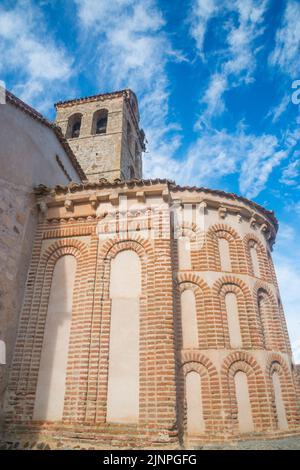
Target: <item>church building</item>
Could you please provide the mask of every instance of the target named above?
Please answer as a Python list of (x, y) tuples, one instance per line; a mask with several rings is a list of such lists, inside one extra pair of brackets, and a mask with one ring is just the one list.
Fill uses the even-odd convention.
[(52, 123), (7, 91), (7, 104), (0, 105), (1, 159), (1, 216), (6, 216), (0, 246), (1, 268), (0, 275), (4, 282), (0, 334), (2, 352), (0, 401), (3, 445), (21, 448), (79, 449), (116, 448), (196, 448), (204, 443), (282, 437), (300, 432), (300, 388), (298, 368), (294, 363), (272, 257), (278, 225), (275, 215), (254, 202), (232, 193), (200, 187), (180, 186), (168, 179), (143, 179), (142, 171), (145, 134), (141, 128), (137, 98), (130, 89), (56, 103), (56, 121)]

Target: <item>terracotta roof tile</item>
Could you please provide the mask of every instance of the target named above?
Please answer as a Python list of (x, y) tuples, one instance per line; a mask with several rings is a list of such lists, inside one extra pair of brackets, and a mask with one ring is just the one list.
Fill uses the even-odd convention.
[(75, 103), (79, 104), (80, 103), (86, 102), (97, 101), (103, 99), (109, 99), (111, 98), (124, 96), (128, 97), (128, 95), (133, 94), (135, 97), (135, 93), (132, 90), (128, 89), (125, 89), (117, 91), (111, 92), (98, 94), (85, 97), (76, 98), (68, 100), (56, 102), (54, 106), (56, 107), (72, 105)]

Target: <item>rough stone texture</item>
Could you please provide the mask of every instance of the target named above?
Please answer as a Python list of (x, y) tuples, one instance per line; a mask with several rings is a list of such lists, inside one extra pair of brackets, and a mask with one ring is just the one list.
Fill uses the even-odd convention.
[(297, 364), (295, 367), (296, 384), (296, 385), (298, 388), (298, 395), (300, 398), (300, 364)]
[[(279, 428), (272, 376), (274, 371), (279, 375), (289, 434), (299, 432), (299, 404), (293, 378), (291, 350), (270, 252), (275, 230), (274, 219), (261, 209), (254, 210), (245, 200), (231, 200), (231, 195), (222, 195), (175, 187), (167, 183), (144, 182), (70, 186), (37, 197), (48, 206), (39, 222), (11, 375), (6, 412), (6, 441), (34, 440), (44, 442), (62, 440), (66, 446), (84, 447), (89, 440), (91, 446), (174, 448), (181, 443), (188, 447), (247, 438), (253, 440), (285, 436)], [(112, 261), (121, 251), (133, 250), (141, 260), (142, 294), (140, 301), (140, 388), (139, 419), (137, 424), (107, 422), (107, 405), (111, 306), (110, 289), (110, 271)], [(38, 374), (53, 271), (56, 261), (68, 253), (77, 258), (63, 419), (57, 422), (33, 421), (33, 415)], [(186, 378), (190, 371), (200, 374), (204, 432), (187, 433), (187, 411)], [(182, 341), (184, 324), (181, 313), (181, 295), (187, 288), (195, 295), (198, 345), (184, 349)], [(238, 371), (246, 373), (254, 431), (244, 435), (239, 420), (234, 377)], [(236, 294), (242, 342), (242, 347), (234, 348), (231, 344), (225, 297), (228, 292)], [(191, 248), (189, 263), (178, 256), (177, 234), (187, 237)], [(230, 255), (230, 271), (224, 271), (218, 238), (227, 238)], [(181, 205), (193, 202), (194, 213), (204, 215), (198, 220), (182, 219)], [(250, 250), (254, 245), (257, 252), (259, 278), (254, 272)], [(176, 231), (172, 230), (170, 207), (176, 205)], [(127, 207), (119, 211), (118, 200), (127, 196)], [(263, 310), (258, 310), (258, 300), (263, 297)]]
[(238, 441), (230, 443), (226, 445), (222, 444), (216, 445), (204, 445), (197, 449), (208, 450), (300, 450), (300, 439), (299, 435), (294, 437), (291, 437), (279, 439), (265, 440), (264, 439), (260, 440)]
[(36, 202), (33, 196), (23, 189), (4, 180), (0, 181), (0, 224), (1, 228), (0, 245), (0, 309), (1, 313), (0, 322), (0, 338), (4, 340), (6, 345), (6, 365), (0, 366), (0, 409), (2, 409), (4, 396), (7, 384), (7, 376), (11, 360), (16, 333), (17, 319), (21, 304), (23, 299), (24, 285), (30, 260), (32, 247), (36, 223)]
[[(101, 441), (86, 441), (70, 440), (66, 441), (62, 439), (38, 441), (29, 439), (21, 441), (0, 441), (0, 450), (113, 450), (111, 451), (120, 449), (118, 441), (107, 443), (101, 443)], [(212, 444), (203, 443), (193, 447), (188, 448), (188, 450), (277, 450), (300, 450), (300, 435), (296, 435), (288, 437), (270, 439), (248, 440), (223, 442)], [(134, 444), (127, 443), (123, 443), (123, 449), (128, 450), (182, 450), (187, 448), (175, 444), (171, 445), (166, 445), (162, 444), (158, 445), (136, 447)]]
[[(78, 160), (90, 181), (97, 181), (101, 178), (106, 178), (111, 181), (117, 178), (123, 179), (142, 178), (142, 142), (138, 125), (139, 118), (136, 97), (129, 89), (124, 91), (85, 99), (56, 104), (57, 113), (56, 122), (61, 128)], [(107, 130), (104, 134), (93, 134), (93, 120), (95, 113), (101, 110), (108, 110)], [(70, 138), (70, 124), (75, 114), (81, 116), (81, 123), (80, 134), (78, 138)], [(132, 136), (127, 133), (130, 127)]]

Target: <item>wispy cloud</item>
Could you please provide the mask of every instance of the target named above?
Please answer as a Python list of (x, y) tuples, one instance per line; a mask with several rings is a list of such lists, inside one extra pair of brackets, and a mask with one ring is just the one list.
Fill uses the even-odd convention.
[(281, 26), (276, 34), (276, 42), (275, 47), (269, 58), (270, 64), (278, 67), (287, 74), (296, 78), (300, 78), (296, 75), (300, 73), (300, 65), (299, 61), (300, 51), (300, 5), (298, 1), (290, 0), (287, 3)]
[(99, 1), (93, 0), (77, 0), (79, 22), (98, 45), (95, 54), (96, 68), (99, 79), (99, 86), (114, 89), (122, 87), (131, 87), (138, 95), (142, 119), (149, 145), (149, 152), (145, 159), (145, 165), (149, 171), (156, 166), (157, 161), (165, 162), (174, 152), (180, 144), (179, 126), (169, 121), (169, 83), (166, 67), (169, 61), (180, 61), (184, 60), (181, 53), (175, 50), (164, 30), (165, 21), (155, 0), (120, 0), (113, 2), (106, 0)]
[(289, 163), (284, 169), (283, 167), (282, 175), (280, 181), (282, 183), (289, 186), (296, 186), (300, 187), (300, 152), (296, 151), (298, 152), (295, 152), (293, 157)]
[(287, 150), (282, 150), (280, 143), (275, 136), (266, 134), (258, 136), (247, 132), (242, 123), (237, 126), (236, 132), (229, 132), (225, 130), (217, 131), (209, 128), (202, 130), (201, 135), (190, 147), (185, 160), (179, 161), (169, 158), (166, 167), (162, 167), (159, 162), (151, 169), (154, 176), (162, 175), (171, 177), (181, 184), (210, 185), (224, 184), (223, 178), (230, 175), (238, 176), (240, 192), (250, 198), (256, 197), (266, 186), (269, 177), (274, 168), (280, 164), (287, 156)]
[[(195, 175), (196, 165), (200, 168), (197, 174), (210, 179), (210, 174), (218, 184), (218, 177), (239, 173), (239, 190), (248, 197), (255, 197), (265, 188), (274, 169), (290, 156), (296, 144), (295, 132), (298, 132), (292, 124), (283, 137), (268, 132), (256, 134), (247, 132), (238, 127), (236, 132), (216, 131), (209, 133), (209, 139), (213, 144), (206, 158), (205, 145), (207, 129), (213, 128), (215, 118), (221, 116), (226, 110), (226, 90), (247, 85), (255, 80), (259, 54), (263, 47), (262, 36), (265, 31), (267, 13), (269, 6), (269, 0), (238, 0), (221, 2), (195, 0), (190, 14), (191, 34), (201, 57), (209, 64), (209, 76), (207, 86), (200, 99), (199, 116), (194, 127), (200, 136), (191, 146), (187, 166), (192, 169), (190, 176)], [(288, 67), (288, 62), (285, 58), (288, 54), (287, 47), (291, 47), (288, 59), (295, 58), (298, 30), (292, 37), (291, 30), (297, 26), (291, 20), (291, 15), (298, 16), (298, 9), (292, 0), (285, 11), (282, 27), (276, 34), (276, 46), (272, 64)], [(223, 39), (218, 49), (205, 48), (205, 34), (213, 34), (209, 27), (214, 24), (221, 30)], [(275, 123), (287, 109), (290, 97), (286, 92), (279, 104), (269, 112), (267, 118)], [(284, 32), (287, 28), (289, 32), (284, 42)], [(226, 164), (219, 159), (226, 154)], [(196, 162), (195, 166), (191, 165), (192, 160)]]
[[(225, 104), (223, 98), (224, 92), (232, 87), (253, 82), (253, 78), (252, 74), (256, 66), (256, 55), (259, 49), (256, 45), (257, 38), (262, 34), (264, 30), (262, 25), (268, 2), (267, 0), (244, 0), (226, 1), (221, 4), (214, 1), (196, 0), (190, 14), (191, 30), (191, 34), (195, 41), (201, 57), (205, 57), (204, 42), (204, 38), (209, 24), (209, 20), (216, 16), (222, 20), (222, 27), (225, 35), (224, 44), (220, 51), (213, 51), (217, 59), (216, 62), (215, 70), (211, 75), (205, 94), (201, 101), (206, 108), (202, 114), (201, 120), (210, 120), (212, 117), (222, 113), (225, 109)], [(237, 21), (233, 20), (237, 17)]]
[(292, 226), (288, 224), (281, 223), (279, 229), (277, 240), (274, 251), (274, 259), (279, 285), (284, 306), (292, 345), (294, 353), (294, 357), (296, 362), (300, 363), (300, 293), (299, 289), (300, 281), (300, 270), (299, 265), (294, 261), (300, 258), (300, 252), (298, 244), (298, 234)]
[[(18, 77), (14, 84), (14, 91), (24, 100), (38, 106), (42, 110), (46, 110), (53, 101), (52, 91), (58, 86), (62, 88), (64, 83), (68, 81), (72, 73), (72, 60), (64, 48), (57, 43), (45, 29), (42, 13), (34, 3), (28, 0), (20, 0), (15, 3), (13, 8), (7, 10), (4, 6), (0, 7), (0, 53), (1, 57), (0, 72), (4, 78), (7, 73), (12, 72)], [(47, 96), (45, 99), (45, 91)]]
[(196, 43), (197, 50), (200, 56), (204, 59), (204, 44), (205, 36), (210, 19), (214, 16), (218, 9), (217, 1), (213, 0), (195, 0), (193, 4), (191, 9), (190, 20), (191, 27), (190, 28), (191, 35), (194, 39)]
[(274, 106), (268, 113), (266, 116), (266, 120), (267, 119), (271, 118), (272, 122), (276, 123), (280, 117), (284, 114), (287, 109), (289, 104), (291, 101), (291, 96), (288, 94), (284, 94), (278, 105)]

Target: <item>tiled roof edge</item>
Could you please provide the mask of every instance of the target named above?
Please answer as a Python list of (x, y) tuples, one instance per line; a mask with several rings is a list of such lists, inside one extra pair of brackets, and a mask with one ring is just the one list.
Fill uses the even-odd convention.
[(69, 105), (69, 104), (85, 102), (92, 101), (97, 101), (100, 97), (108, 98), (126, 95), (131, 92), (136, 98), (135, 94), (131, 89), (127, 88), (125, 89), (124, 89), (112, 92), (102, 93), (89, 96), (71, 99), (70, 100), (60, 101), (54, 104), (56, 108), (60, 106)]

